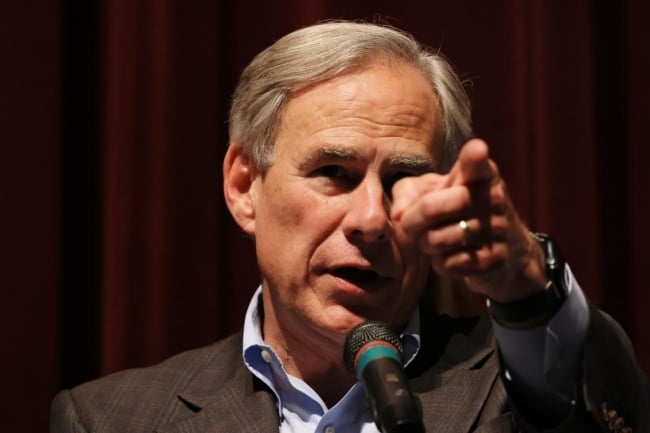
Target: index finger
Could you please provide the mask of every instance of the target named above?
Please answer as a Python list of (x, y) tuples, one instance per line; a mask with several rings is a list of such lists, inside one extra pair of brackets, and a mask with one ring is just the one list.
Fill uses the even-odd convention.
[(448, 175), (448, 185), (457, 185), (461, 184), (466, 185), (484, 181), (488, 181), (496, 175), (496, 170), (489, 158), (489, 150), (487, 145), (483, 140), (477, 139), (472, 139), (462, 147), (457, 160)]

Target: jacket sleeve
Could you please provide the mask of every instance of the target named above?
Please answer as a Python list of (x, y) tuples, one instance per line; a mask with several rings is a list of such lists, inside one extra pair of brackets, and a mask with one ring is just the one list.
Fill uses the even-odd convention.
[(632, 346), (622, 328), (609, 316), (592, 307), (590, 313), (591, 326), (585, 343), (583, 366), (582, 394), (586, 408), (597, 421), (604, 431), (622, 431), (627, 427), (632, 432), (650, 432), (650, 385), (647, 377), (636, 363)]
[(619, 325), (611, 317), (589, 305), (589, 325), (583, 349), (581, 372), (574, 408), (566, 419), (554, 428), (549, 430), (540, 429), (531, 424), (518, 412), (516, 398), (511, 403), (516, 422), (522, 432), (550, 432), (554, 433), (587, 432), (650, 433), (650, 385), (647, 377), (636, 363), (632, 346), (627, 336)]
[(87, 433), (88, 431), (82, 424), (75, 404), (70, 391), (64, 390), (57, 395), (53, 401), (50, 416), (50, 433)]

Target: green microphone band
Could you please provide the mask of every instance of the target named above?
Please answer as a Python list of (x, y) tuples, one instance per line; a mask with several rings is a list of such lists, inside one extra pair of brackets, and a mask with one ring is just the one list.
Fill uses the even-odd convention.
[(357, 371), (358, 377), (361, 377), (365, 368), (368, 364), (376, 359), (389, 357), (392, 358), (401, 365), (402, 361), (396, 349), (386, 345), (378, 344), (379, 345), (374, 345), (362, 351), (359, 357)]

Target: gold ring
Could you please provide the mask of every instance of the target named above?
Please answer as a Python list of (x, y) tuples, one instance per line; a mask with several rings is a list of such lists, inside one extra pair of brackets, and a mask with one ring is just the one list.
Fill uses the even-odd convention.
[(473, 234), (471, 230), (467, 221), (465, 220), (461, 220), (458, 222), (458, 226), (462, 229), (463, 233), (463, 246), (466, 246), (471, 243), (473, 236)]

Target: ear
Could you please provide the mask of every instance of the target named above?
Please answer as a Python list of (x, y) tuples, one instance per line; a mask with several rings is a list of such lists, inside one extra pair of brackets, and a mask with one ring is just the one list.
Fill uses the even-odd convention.
[(252, 160), (239, 143), (231, 143), (228, 149), (223, 162), (224, 194), (226, 203), (233, 217), (240, 227), (249, 235), (254, 236), (255, 230), (255, 188), (257, 179), (260, 176)]

